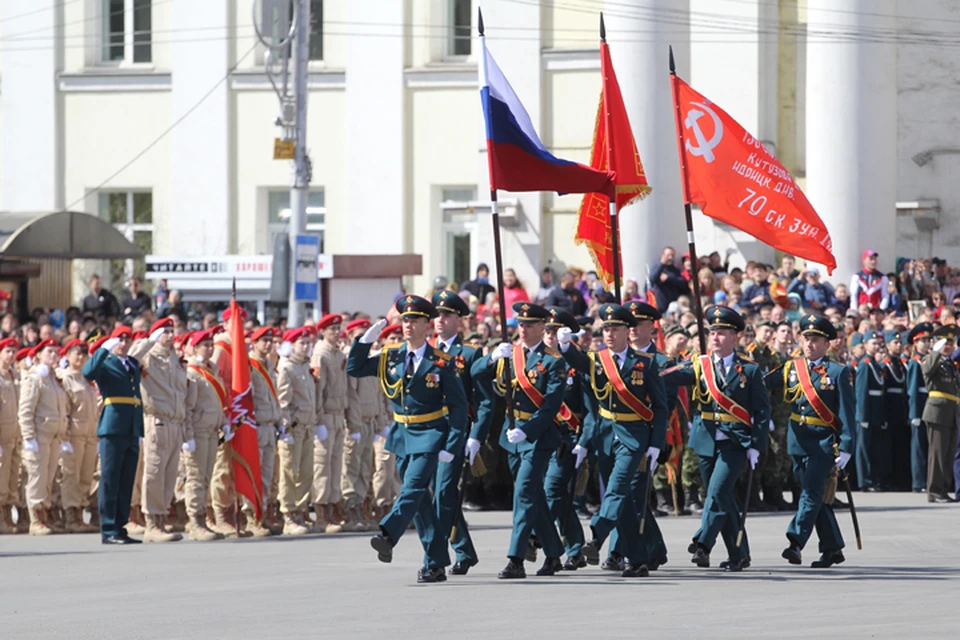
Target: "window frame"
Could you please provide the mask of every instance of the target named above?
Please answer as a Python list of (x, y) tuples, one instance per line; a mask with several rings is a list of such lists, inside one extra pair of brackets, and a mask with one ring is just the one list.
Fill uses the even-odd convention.
[[(304, 232), (318, 235), (320, 239), (320, 254), (325, 250), (327, 213), (325, 188), (321, 187), (311, 187), (308, 191), (308, 197), (307, 216), (314, 215), (323, 215), (323, 223), (306, 223)], [(265, 214), (267, 230), (267, 235), (269, 239), (269, 252), (273, 249), (275, 235), (289, 235), (289, 222), (273, 222), (270, 201), (273, 194), (290, 194), (290, 187), (284, 188), (265, 188)], [(312, 207), (308, 203), (310, 194), (319, 194), (324, 196), (324, 205)]]
[[(148, 188), (126, 189), (102, 190), (98, 192), (98, 217), (110, 224), (126, 238), (131, 244), (135, 244), (135, 237), (138, 232), (145, 232), (150, 233), (152, 248), (155, 229), (155, 224), (153, 220), (153, 190)], [(122, 194), (126, 195), (125, 204), (126, 222), (118, 223), (111, 222), (108, 217), (109, 211), (109, 197)], [(135, 222), (136, 216), (134, 202), (137, 194), (150, 194), (151, 223)], [(135, 274), (142, 278), (144, 274), (138, 274), (134, 260), (126, 260), (124, 266), (124, 278), (128, 279)], [(107, 284), (111, 287), (115, 287), (112, 276), (112, 267), (110, 268), (111, 281)], [(107, 206), (102, 205), (105, 198), (107, 202)]]
[[(110, 37), (114, 32), (109, 31), (109, 19), (113, 13), (110, 7), (112, 0), (100, 0), (99, 36), (97, 42), (97, 66), (119, 68), (153, 68), (154, 45), (152, 29), (153, 25), (153, 0), (123, 0), (123, 57), (119, 59), (108, 59), (109, 51), (115, 46), (108, 43)], [(148, 32), (147, 43), (136, 43), (135, 21), (137, 6), (141, 2), (146, 2), (148, 6), (150, 28)], [(135, 61), (137, 46), (145, 44), (149, 47), (149, 61)]]
[[(472, 18), (474, 9), (473, 0), (446, 0), (445, 5), (445, 12), (446, 12), (444, 24), (449, 28), (449, 35), (445, 42), (443, 59), (447, 61), (456, 62), (462, 62), (470, 59), (473, 54), (473, 25)], [(456, 10), (458, 2), (466, 2), (470, 5), (467, 13), (468, 23), (466, 26), (466, 40), (469, 50), (466, 54), (456, 53), (456, 46), (459, 41), (463, 41), (464, 37), (457, 37)]]

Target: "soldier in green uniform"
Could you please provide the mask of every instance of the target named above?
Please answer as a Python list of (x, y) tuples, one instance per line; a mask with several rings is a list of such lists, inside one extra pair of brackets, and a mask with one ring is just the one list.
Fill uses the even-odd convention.
[[(680, 464), (680, 480), (684, 493), (684, 504), (694, 514), (698, 515), (702, 514), (703, 507), (702, 496), (705, 490), (699, 468), (699, 458), (693, 448), (689, 446), (689, 434), (692, 423), (692, 416), (687, 413), (687, 408), (681, 403), (677, 403), (682, 412), (679, 417), (684, 444)], [(665, 338), (668, 355), (679, 363), (687, 361), (692, 357), (692, 352), (688, 347), (691, 336), (685, 328), (675, 325), (665, 331)], [(691, 389), (686, 387), (686, 396), (689, 402)]]
[(819, 539), (820, 558), (810, 565), (815, 568), (826, 568), (845, 561), (842, 551), (844, 542), (831, 505), (824, 503), (825, 488), (835, 467), (842, 472), (854, 451), (855, 402), (853, 377), (850, 368), (826, 357), (830, 341), (836, 337), (836, 330), (824, 316), (810, 314), (800, 320), (803, 356), (792, 360), (785, 365), (782, 374), (768, 377), (768, 385), (782, 392), (791, 409), (788, 450), (794, 460), (794, 472), (801, 487), (798, 511), (788, 526), (786, 534), (790, 546), (781, 553), (790, 564), (802, 564), (801, 552), (815, 529)]
[(437, 311), (431, 302), (418, 296), (408, 295), (397, 300), (396, 309), (400, 313), (404, 343), (385, 348), (377, 355), (371, 357), (368, 352), (386, 323), (380, 320), (355, 341), (350, 350), (346, 365), (347, 374), (355, 377), (378, 376), (394, 410), (394, 421), (388, 439), (393, 451), (398, 452), (398, 467), (403, 465), (401, 491), (390, 512), (380, 522), (380, 533), (371, 539), (371, 546), (377, 551), (379, 561), (392, 562), (393, 548), (417, 514), (425, 526), (418, 531), (425, 548), (426, 561), (418, 576), (418, 582), (431, 583), (446, 581), (445, 567), (450, 564), (446, 538), (437, 534), (437, 513), (428, 494), (439, 464), (450, 464), (457, 458), (453, 452), (463, 450), (467, 433), (467, 402), (452, 356), (429, 345), (426, 340)]
[(884, 370), (884, 400), (883, 409), (888, 428), (888, 438), (889, 446), (886, 455), (888, 474), (883, 480), (884, 485), (896, 491), (908, 491), (911, 485), (910, 474), (910, 450), (909, 399), (906, 392), (906, 366), (901, 358), (903, 349), (903, 337), (899, 331), (889, 330), (884, 333), (887, 354), (880, 363)]
[(501, 579), (526, 578), (523, 564), (530, 537), (535, 529), (546, 558), (537, 576), (550, 576), (561, 570), (563, 547), (547, 505), (544, 489), (544, 477), (551, 460), (561, 442), (554, 419), (560, 412), (566, 388), (566, 368), (559, 353), (544, 344), (543, 337), (549, 313), (543, 307), (525, 302), (518, 302), (512, 307), (519, 326), (519, 344), (501, 343), (487, 356), (478, 360), (473, 369), (473, 378), (486, 385), (499, 384), (505, 378), (513, 387), (513, 429), (507, 424), (501, 433), (500, 446), (507, 451), (510, 469), (515, 479), (513, 506), (513, 532), (508, 552), (509, 564), (497, 575)]
[[(776, 368), (777, 364), (773, 351), (770, 345), (773, 339), (777, 324), (770, 320), (760, 320), (754, 325), (755, 333), (755, 338), (747, 347), (747, 357), (760, 367), (761, 374), (765, 375)], [(749, 511), (770, 511), (779, 509), (760, 499), (760, 489), (764, 489), (772, 495), (777, 491), (771, 488), (771, 482), (775, 482), (776, 477), (771, 478), (767, 473), (770, 459), (776, 456), (769, 445), (761, 456), (754, 473), (754, 480), (752, 488), (752, 494), (749, 498)], [(743, 485), (741, 492), (745, 490), (747, 478), (746, 470), (743, 471), (740, 481)], [(772, 431), (772, 423), (767, 427)]]
[(936, 339), (931, 352), (923, 358), (921, 367), (928, 395), (922, 418), (927, 426), (928, 446), (928, 468), (927, 482), (928, 502), (944, 503), (953, 502), (948, 494), (953, 483), (952, 474), (953, 457), (957, 448), (958, 431), (957, 422), (957, 407), (960, 400), (960, 377), (954, 364), (949, 357), (956, 346), (958, 327), (954, 325), (945, 325), (933, 333)]
[(922, 371), (922, 361), (930, 352), (933, 327), (929, 322), (921, 322), (911, 329), (907, 341), (914, 346), (914, 352), (907, 365), (907, 393), (909, 401), (909, 415), (911, 427), (911, 462), (912, 490), (918, 494), (926, 489), (928, 445), (926, 427), (923, 421), (923, 414), (928, 394)]
[(618, 531), (620, 544), (629, 566), (620, 574), (624, 577), (642, 577), (648, 575), (649, 550), (641, 538), (635, 495), (641, 479), (646, 478), (639, 473), (642, 463), (647, 472), (653, 473), (661, 450), (665, 447), (667, 412), (666, 395), (656, 360), (652, 355), (635, 351), (628, 343), (628, 329), (636, 324), (636, 317), (621, 305), (607, 304), (600, 307), (605, 349), (587, 354), (570, 344), (571, 332), (565, 328), (557, 330), (560, 348), (567, 362), (578, 371), (589, 376), (591, 388), (590, 405), (599, 417), (594, 424), (597, 437), (587, 428), (574, 452), (582, 458), (587, 447), (594, 446), (598, 448), (602, 476), (609, 478), (601, 508), (591, 523), (592, 539), (584, 545), (582, 551), (589, 564), (599, 564), (600, 548), (615, 527)]
[(884, 371), (878, 359), (883, 341), (883, 337), (878, 331), (868, 330), (863, 335), (864, 356), (860, 361), (856, 371), (856, 417), (859, 428), (856, 453), (856, 464), (859, 475), (859, 485), (862, 490), (870, 492), (886, 489), (882, 484), (888, 472), (886, 461), (889, 451), (888, 425), (884, 413)]

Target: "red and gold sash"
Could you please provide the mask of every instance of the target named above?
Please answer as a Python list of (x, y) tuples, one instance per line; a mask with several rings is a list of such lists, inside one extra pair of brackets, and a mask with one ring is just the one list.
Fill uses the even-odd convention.
[(275, 400), (279, 403), (278, 396), (274, 383), (265, 366), (260, 361), (255, 358), (250, 358), (251, 368), (255, 370), (264, 380)]
[(525, 368), (525, 357), (522, 345), (515, 345), (512, 359), (516, 378), (520, 387), (538, 409), (543, 405), (545, 399), (543, 395), (534, 385), (527, 375)]
[(193, 370), (204, 378), (213, 388), (219, 400), (223, 411), (226, 413), (228, 408), (228, 395), (222, 382), (210, 371), (206, 368), (191, 364), (188, 369)]
[(798, 375), (798, 378), (802, 392), (820, 418), (834, 429), (839, 431), (839, 419), (829, 408), (817, 392), (813, 383), (806, 358), (796, 358), (793, 363)]
[(726, 395), (720, 390), (711, 359), (710, 355), (699, 355), (700, 363), (700, 368), (709, 393), (718, 406), (725, 412), (733, 416), (740, 422), (748, 426), (752, 426), (752, 421), (750, 413), (743, 407)]
[(629, 409), (644, 421), (651, 422), (654, 417), (653, 411), (643, 402), (632, 394), (622, 378), (618, 367), (609, 348), (597, 352), (605, 375), (619, 398)]

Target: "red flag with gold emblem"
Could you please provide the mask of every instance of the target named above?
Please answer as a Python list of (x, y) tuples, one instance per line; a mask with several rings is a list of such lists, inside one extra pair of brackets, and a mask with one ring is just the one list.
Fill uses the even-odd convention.
[[(590, 166), (595, 169), (613, 171), (617, 210), (645, 197), (652, 189), (647, 182), (613, 66), (608, 45), (601, 41), (601, 67), (603, 79), (603, 87), (597, 112)], [(606, 285), (613, 285), (614, 259), (612, 245), (612, 227), (609, 196), (601, 193), (589, 193), (584, 196), (579, 209), (575, 244), (585, 245), (591, 254), (599, 277)], [(609, 113), (609, 117), (605, 119), (605, 112)]]
[(234, 297), (231, 301), (230, 308), (233, 320), (231, 324), (232, 362), (232, 377), (230, 393), (230, 420), (234, 434), (228, 445), (232, 457), (234, 481), (237, 493), (248, 499), (255, 507), (257, 520), (261, 521), (263, 510), (262, 481), (258, 437), (251, 387), (249, 358), (245, 343), (245, 335), (240, 309)]

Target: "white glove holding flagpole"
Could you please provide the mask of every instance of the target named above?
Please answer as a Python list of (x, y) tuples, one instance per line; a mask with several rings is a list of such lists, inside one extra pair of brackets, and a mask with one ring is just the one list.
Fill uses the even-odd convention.
[(513, 347), (510, 343), (502, 342), (496, 346), (490, 356), (491, 362), (495, 362), (500, 359), (512, 357)]
[(465, 448), (465, 456), (467, 456), (469, 460), (470, 465), (473, 465), (476, 456), (482, 444), (476, 439), (472, 438), (468, 438)]

